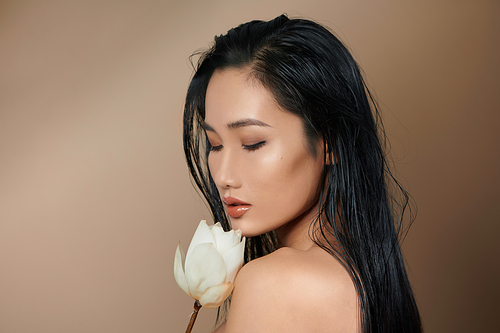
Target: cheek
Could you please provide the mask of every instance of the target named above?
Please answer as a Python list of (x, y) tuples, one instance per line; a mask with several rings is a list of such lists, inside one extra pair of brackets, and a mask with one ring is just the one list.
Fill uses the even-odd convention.
[(220, 160), (217, 156), (213, 154), (209, 154), (208, 159), (208, 165), (210, 174), (213, 180), (214, 178), (215, 180), (215, 174), (216, 174), (219, 167), (220, 161)]
[(244, 168), (245, 168), (244, 172), (247, 176), (246, 178), (249, 180), (248, 185), (253, 190), (260, 196), (274, 195), (280, 184), (286, 179), (286, 175), (282, 174), (285, 172), (286, 166), (278, 152), (274, 151), (270, 151), (265, 154), (256, 155), (246, 162)]
[(302, 197), (308, 197), (311, 192), (315, 193), (317, 188), (322, 165), (311, 159), (307, 151), (291, 152), (289, 148), (286, 152), (279, 150), (275, 151), (247, 164), (248, 167), (246, 171), (247, 175), (253, 179), (252, 186), (259, 197), (269, 197), (273, 200), (280, 200), (281, 197), (285, 200), (296, 200)]

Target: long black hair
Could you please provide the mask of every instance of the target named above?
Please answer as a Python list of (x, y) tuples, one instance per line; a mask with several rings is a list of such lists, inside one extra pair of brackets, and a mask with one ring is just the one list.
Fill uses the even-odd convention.
[[(210, 206), (214, 220), (220, 221), (226, 231), (231, 228), (216, 187), (208, 169), (207, 159), (209, 147), (202, 125), (205, 115), (205, 99), (208, 83), (214, 71), (226, 68), (249, 68), (251, 75), (271, 91), (281, 108), (301, 117), (312, 153), (319, 138), (323, 141), (325, 163), (318, 215), (312, 224), (310, 236), (321, 247), (340, 260), (350, 275), (357, 290), (361, 309), (362, 328), (364, 332), (421, 332), (420, 318), (407, 275), (399, 243), (403, 213), (408, 204), (408, 195), (391, 174), (383, 151), (383, 132), (377, 107), (363, 79), (357, 64), (341, 41), (326, 28), (312, 21), (301, 19), (291, 19), (284, 15), (269, 21), (252, 21), (241, 25), (216, 38), (213, 46), (200, 56), (195, 74), (189, 86), (185, 104), (183, 137), (185, 154), (192, 178)], [(245, 254), (245, 262), (272, 252), (277, 247), (276, 235), (272, 232), (248, 239)], [(328, 242), (334, 236), (335, 244)]]

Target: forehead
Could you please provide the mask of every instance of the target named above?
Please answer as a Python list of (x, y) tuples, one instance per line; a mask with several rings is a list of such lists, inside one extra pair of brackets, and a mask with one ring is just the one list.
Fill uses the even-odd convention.
[(251, 118), (263, 121), (277, 121), (291, 114), (282, 110), (278, 105), (271, 92), (267, 89), (257, 80), (250, 75), (248, 70), (231, 68), (229, 69), (219, 70), (214, 72), (209, 82), (207, 89), (205, 105), (205, 121), (211, 125), (232, 123), (241, 119)]

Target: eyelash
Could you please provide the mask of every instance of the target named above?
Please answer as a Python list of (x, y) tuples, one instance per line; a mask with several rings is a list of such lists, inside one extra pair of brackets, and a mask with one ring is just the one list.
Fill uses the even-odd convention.
[[(265, 145), (266, 141), (262, 141), (257, 143), (249, 145), (243, 145), (243, 149), (251, 151), (259, 150), (258, 149)], [(216, 152), (221, 150), (223, 146), (222, 145), (214, 146), (210, 145), (210, 151), (212, 151)]]
[(210, 152), (215, 151), (220, 151), (222, 149), (222, 145), (214, 146), (213, 146), (210, 144), (209, 150)]
[(251, 151), (254, 151), (262, 147), (266, 142), (267, 141), (263, 141), (250, 145), (243, 145), (244, 149)]

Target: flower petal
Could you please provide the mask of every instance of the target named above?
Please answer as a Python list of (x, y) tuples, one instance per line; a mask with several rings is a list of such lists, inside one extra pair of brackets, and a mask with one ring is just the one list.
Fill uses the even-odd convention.
[(215, 235), (224, 233), (224, 231), (222, 227), (220, 222), (218, 222), (211, 226), (209, 227), (211, 231), (214, 236), (215, 239), (216, 237), (217, 236)]
[(238, 229), (236, 230), (235, 231), (235, 232), (239, 238), (240, 241), (242, 236), (242, 231)]
[(186, 258), (185, 270), (185, 274), (190, 294), (194, 298), (199, 300), (202, 294), (209, 288), (215, 285), (219, 285), (224, 283), (226, 278), (226, 270), (224, 260), (212, 243), (204, 243), (196, 246), (193, 251), (190, 257)]
[(181, 247), (180, 246), (180, 241), (175, 252), (174, 265), (174, 276), (177, 283), (182, 290), (188, 294), (189, 294), (189, 291), (184, 269), (185, 259), (184, 253)]
[(205, 220), (201, 220), (194, 234), (188, 249), (186, 256), (186, 262), (188, 262), (190, 257), (191, 253), (198, 244), (207, 243), (215, 243), (215, 240), (210, 229)]
[(234, 282), (235, 277), (238, 271), (241, 267), (244, 260), (245, 236), (242, 241), (238, 244), (224, 253), (222, 256), (224, 260), (226, 269), (226, 281), (230, 282)]
[(231, 293), (234, 285), (230, 282), (220, 285), (214, 286), (208, 289), (201, 297), (199, 301), (202, 306), (206, 308), (215, 308), (221, 305), (224, 301)]
[[(215, 232), (214, 237), (216, 240), (216, 247), (220, 254), (223, 254), (230, 249), (235, 246), (240, 242), (240, 239), (234, 230), (229, 230), (231, 231), (220, 233), (216, 233)], [(213, 228), (212, 231), (213, 233)]]

